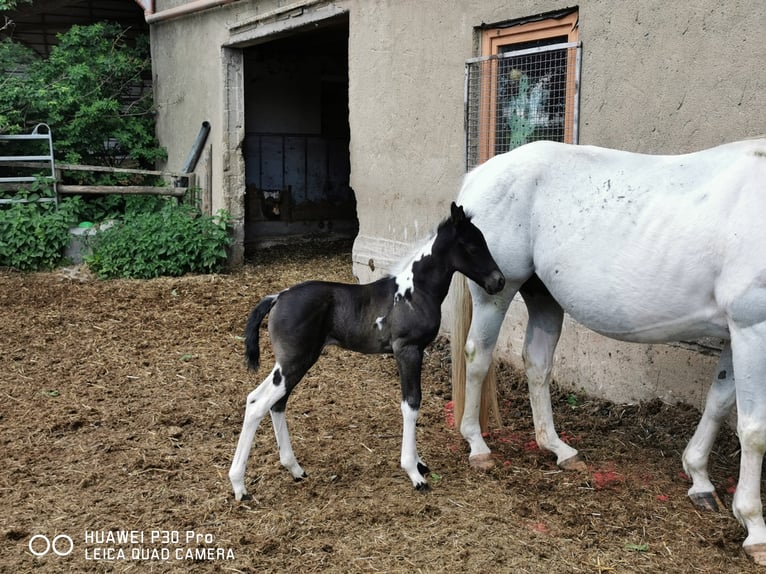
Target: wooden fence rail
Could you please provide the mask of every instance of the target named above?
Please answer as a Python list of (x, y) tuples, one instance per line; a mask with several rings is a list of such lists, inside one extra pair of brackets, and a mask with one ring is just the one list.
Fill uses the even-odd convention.
[(164, 195), (182, 198), (194, 184), (194, 174), (190, 173), (159, 171), (109, 167), (105, 166), (92, 166), (56, 163), (57, 181), (61, 181), (60, 171), (83, 171), (169, 177), (171, 181), (169, 186), (116, 185), (112, 186), (96, 185), (83, 185), (57, 184), (57, 193), (64, 195), (97, 194), (123, 194), (134, 195), (138, 194), (151, 195)]

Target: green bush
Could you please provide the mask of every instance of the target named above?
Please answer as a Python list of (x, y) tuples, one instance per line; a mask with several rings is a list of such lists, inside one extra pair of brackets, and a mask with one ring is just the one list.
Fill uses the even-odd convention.
[(68, 229), (77, 222), (76, 202), (63, 203), (57, 211), (53, 203), (17, 203), (0, 211), (0, 267), (9, 267), (23, 271), (33, 271), (52, 268), (61, 261), (63, 252), (70, 239)]
[(162, 276), (177, 276), (187, 273), (214, 273), (223, 269), (227, 258), (226, 248), (230, 243), (228, 231), (229, 217), (223, 212), (214, 217), (201, 215), (198, 211), (188, 206), (167, 205), (159, 211), (130, 214), (110, 228), (99, 232), (93, 243), (93, 254), (85, 259), (91, 270), (101, 279), (122, 277), (147, 279)]
[[(53, 132), (55, 157), (58, 161), (96, 165), (119, 166), (125, 161), (144, 167), (153, 167), (156, 161), (166, 159), (166, 152), (159, 144), (155, 135), (155, 111), (151, 90), (146, 88), (146, 83), (151, 77), (151, 65), (148, 36), (141, 36), (132, 41), (128, 40), (124, 29), (116, 24), (102, 22), (86, 26), (73, 26), (67, 32), (58, 35), (58, 44), (52, 48), (47, 59), (39, 60), (31, 50), (9, 39), (0, 42), (0, 133), (27, 133), (32, 125), (42, 122), (48, 124)], [(113, 175), (98, 174), (99, 182), (106, 183), (117, 178)]]

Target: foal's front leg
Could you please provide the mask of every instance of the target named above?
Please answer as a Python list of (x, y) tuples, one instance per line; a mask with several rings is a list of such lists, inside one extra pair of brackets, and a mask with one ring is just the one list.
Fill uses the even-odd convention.
[(425, 475), (430, 471), (418, 454), (416, 442), (416, 426), (421, 400), (421, 374), (423, 355), (423, 351), (413, 344), (397, 348), (395, 344), (394, 353), (399, 370), (402, 394), (401, 408), (403, 419), (403, 426), (401, 460), (401, 466), (408, 475), (417, 490), (427, 490), (429, 486)]
[(299, 464), (295, 456), (287, 427), (285, 412), (285, 405), (288, 394), (278, 403), (273, 407), (270, 412), (274, 431), (279, 450), (280, 462), (291, 474), (296, 482), (308, 477)]

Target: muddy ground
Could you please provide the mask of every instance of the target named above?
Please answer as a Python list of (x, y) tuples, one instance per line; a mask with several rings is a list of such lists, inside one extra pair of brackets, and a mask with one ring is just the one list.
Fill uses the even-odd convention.
[[(537, 450), (523, 381), (509, 369), (500, 367), (503, 428), (493, 430), (489, 439), (498, 463), (491, 473), (469, 469), (466, 446), (450, 422), (449, 351), (443, 340), (429, 350), (423, 378), (424, 397), (418, 433), (420, 452), (432, 468), (430, 493), (415, 492), (398, 464), (401, 426), (397, 373), (392, 357), (358, 355), (330, 348), (294, 393), (287, 411), (295, 452), (310, 478), (298, 484), (280, 467), (270, 423), (264, 421), (248, 464), (247, 481), (253, 500), (235, 503), (226, 476), (242, 421), (244, 398), (270, 367), (268, 337), (264, 337), (265, 364), (257, 375), (244, 370), (241, 333), (248, 311), (262, 296), (309, 277), (351, 281), (349, 244), (267, 249), (241, 271), (230, 275), (100, 282), (67, 272), (20, 274), (0, 270), (0, 456), (0, 572), (464, 572), (620, 573), (625, 572), (765, 572), (750, 563), (740, 548), (744, 533), (730, 513), (700, 513), (689, 504), (679, 456), (699, 416), (693, 408), (663, 404), (617, 405), (555, 391), (554, 402), (559, 429), (587, 458), (589, 473), (559, 472), (551, 455)], [(731, 431), (717, 443), (711, 476), (729, 506), (737, 473), (738, 445)]]

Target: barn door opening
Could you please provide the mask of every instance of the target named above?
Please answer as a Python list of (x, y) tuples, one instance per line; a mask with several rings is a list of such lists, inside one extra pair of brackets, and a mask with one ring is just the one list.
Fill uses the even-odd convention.
[(244, 49), (245, 140), (243, 149), (246, 179), (245, 216), (245, 252), (266, 244), (324, 237), (331, 238), (354, 237), (358, 230), (355, 196), (349, 184), (350, 177), (348, 103), (348, 18), (340, 18)]

